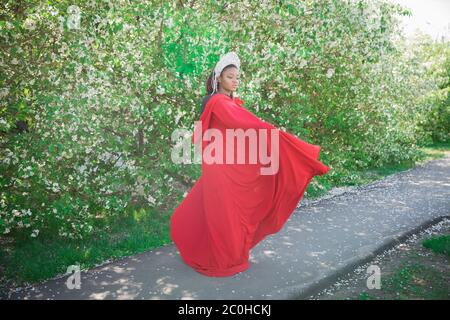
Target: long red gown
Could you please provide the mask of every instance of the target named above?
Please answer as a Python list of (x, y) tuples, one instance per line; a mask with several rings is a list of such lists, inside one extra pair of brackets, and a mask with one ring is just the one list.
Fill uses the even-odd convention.
[[(177, 247), (184, 262), (198, 272), (206, 276), (217, 277), (231, 276), (249, 268), (249, 251), (268, 235), (276, 233), (281, 229), (300, 201), (311, 179), (315, 176), (327, 173), (331, 169), (318, 160), (321, 146), (310, 144), (284, 131), (278, 129), (279, 135), (279, 165), (277, 174), (261, 175), (260, 167), (269, 167), (260, 163), (250, 163), (246, 155), (246, 164), (232, 163), (206, 163), (202, 156), (202, 174), (182, 202), (175, 210), (171, 218), (170, 236)], [(207, 129), (214, 128), (220, 130), (225, 138), (225, 129), (276, 129), (275, 127), (263, 121), (245, 108), (241, 99), (232, 97), (218, 92), (209, 99), (200, 118), (203, 132)], [(202, 137), (203, 150), (211, 142)], [(271, 144), (271, 136), (268, 132), (268, 149)]]

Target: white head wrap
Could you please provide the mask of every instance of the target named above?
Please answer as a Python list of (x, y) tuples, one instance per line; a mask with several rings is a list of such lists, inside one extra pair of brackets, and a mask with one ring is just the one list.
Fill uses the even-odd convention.
[(218, 78), (225, 67), (231, 64), (234, 64), (240, 71), (240, 60), (238, 56), (235, 52), (228, 52), (228, 53), (222, 56), (219, 61), (216, 65), (213, 72), (213, 82), (212, 80), (213, 93), (217, 92), (218, 88)]

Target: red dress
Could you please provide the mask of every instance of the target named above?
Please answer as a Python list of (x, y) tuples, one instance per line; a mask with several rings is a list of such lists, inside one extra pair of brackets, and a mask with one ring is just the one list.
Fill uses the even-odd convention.
[[(276, 174), (261, 174), (260, 167), (268, 167), (267, 162), (250, 163), (248, 156), (249, 143), (245, 143), (246, 164), (234, 163), (215, 163), (206, 162), (202, 157), (202, 174), (172, 215), (170, 230), (171, 238), (177, 247), (184, 262), (198, 272), (207, 276), (218, 277), (230, 276), (243, 271), (249, 268), (249, 251), (268, 235), (276, 233), (282, 228), (302, 197), (311, 179), (315, 176), (327, 173), (331, 169), (318, 160), (321, 148), (317, 145), (310, 144), (263, 121), (242, 106), (242, 100), (218, 92), (209, 99), (200, 118), (203, 132), (207, 129), (214, 128), (218, 130), (226, 137), (225, 129), (276, 129), (279, 133), (279, 165)], [(210, 142), (202, 136), (203, 152)], [(268, 150), (273, 140), (268, 132)], [(224, 151), (227, 143), (223, 143)]]

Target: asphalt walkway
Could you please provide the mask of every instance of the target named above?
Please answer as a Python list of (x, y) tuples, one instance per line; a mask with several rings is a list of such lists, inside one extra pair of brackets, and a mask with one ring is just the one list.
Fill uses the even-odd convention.
[(81, 289), (68, 289), (66, 285), (67, 277), (50, 280), (38, 286), (13, 293), (9, 298), (18, 299), (291, 299), (305, 297), (334, 281), (336, 277), (400, 241), (407, 235), (427, 226), (445, 216), (450, 216), (450, 152), (444, 158), (435, 160), (368, 185), (329, 195), (315, 202), (301, 201), (299, 206), (279, 233), (269, 236), (251, 251), (251, 266), (248, 270), (227, 278), (213, 278), (204, 276), (194, 271), (182, 262), (175, 246), (170, 245), (81, 272)]

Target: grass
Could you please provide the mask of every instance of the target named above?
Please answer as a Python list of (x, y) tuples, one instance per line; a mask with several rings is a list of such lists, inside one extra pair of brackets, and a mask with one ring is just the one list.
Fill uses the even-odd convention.
[(382, 287), (384, 284), (384, 291), (392, 296), (402, 300), (405, 299), (440, 299), (449, 299), (449, 288), (447, 283), (443, 283), (442, 278), (442, 273), (431, 266), (425, 265), (418, 263), (409, 263), (406, 264), (392, 276), (385, 281), (385, 283), (382, 282)]
[[(36, 283), (66, 273), (67, 267), (74, 264), (80, 265), (81, 269), (90, 268), (107, 260), (129, 256), (171, 243), (170, 236), (170, 212), (169, 208), (166, 213), (142, 210), (132, 210), (117, 221), (110, 221), (111, 230), (107, 232), (100, 232), (91, 238), (80, 241), (65, 240), (55, 237), (47, 237), (41, 236), (31, 241), (27, 238), (13, 242), (4, 242), (5, 239), (0, 238), (0, 292), (2, 288), (20, 286), (30, 283)], [(413, 167), (414, 163), (404, 163), (356, 173), (350, 184), (363, 184), (380, 179), (388, 175)], [(315, 198), (323, 195), (334, 186), (324, 177), (315, 178), (308, 188), (306, 197)], [(425, 161), (442, 157), (445, 151), (450, 149), (450, 144), (435, 144), (422, 149), (420, 160)], [(441, 240), (430, 245), (437, 248), (440, 246)], [(361, 295), (362, 299), (370, 299), (370, 295)], [(314, 184), (315, 180), (320, 180), (321, 184)]]
[[(418, 299), (425, 300), (446, 300), (450, 299), (450, 287), (448, 282), (444, 279), (442, 270), (437, 267), (437, 261), (426, 256), (422, 257), (414, 252), (410, 252), (408, 260), (402, 262), (395, 272), (386, 279), (382, 278), (381, 287), (381, 291), (372, 295), (364, 291), (360, 293), (358, 300), (394, 299), (405, 300)], [(450, 235), (445, 235), (441, 236), (434, 236), (421, 242), (423, 247), (429, 249), (436, 255), (443, 255), (450, 259)]]
[(169, 221), (171, 216), (141, 209), (132, 211), (121, 219), (111, 223), (112, 229), (107, 232), (102, 230), (93, 237), (83, 240), (65, 240), (54, 237), (39, 237), (31, 241), (21, 241), (4, 245), (0, 255), (0, 263), (3, 267), (3, 279), (0, 279), (0, 293), (2, 288), (9, 287), (22, 286), (28, 283), (36, 283), (66, 273), (67, 267), (71, 265), (80, 265), (81, 269), (90, 268), (109, 259), (115, 259), (139, 253), (170, 243)]
[(445, 235), (443, 236), (430, 238), (423, 241), (423, 246), (427, 248), (432, 250), (433, 252), (446, 255), (448, 257), (450, 257), (450, 235)]
[[(386, 164), (384, 166), (371, 168), (364, 170), (352, 170), (350, 174), (338, 178), (339, 182), (333, 185), (327, 179), (327, 177), (317, 176), (308, 187), (306, 191), (307, 197), (312, 199), (321, 197), (334, 187), (351, 186), (356, 186), (368, 184), (382, 179), (390, 175), (410, 169), (415, 167), (416, 165), (444, 157), (446, 152), (450, 151), (450, 142), (444, 143), (434, 143), (420, 148), (416, 161), (406, 161), (398, 163)], [(314, 182), (319, 180), (320, 184)]]
[(419, 148), (419, 154), (416, 161), (406, 161), (398, 163), (387, 164), (382, 167), (376, 168), (372, 168), (358, 173), (361, 178), (359, 184), (370, 182), (381, 179), (387, 176), (403, 171), (410, 169), (418, 165), (429, 161), (438, 159), (444, 157), (446, 152), (450, 150), (450, 142), (445, 143), (435, 143), (425, 147)]
[(377, 299), (373, 296), (366, 292), (362, 292), (359, 296), (359, 300), (375, 300)]

